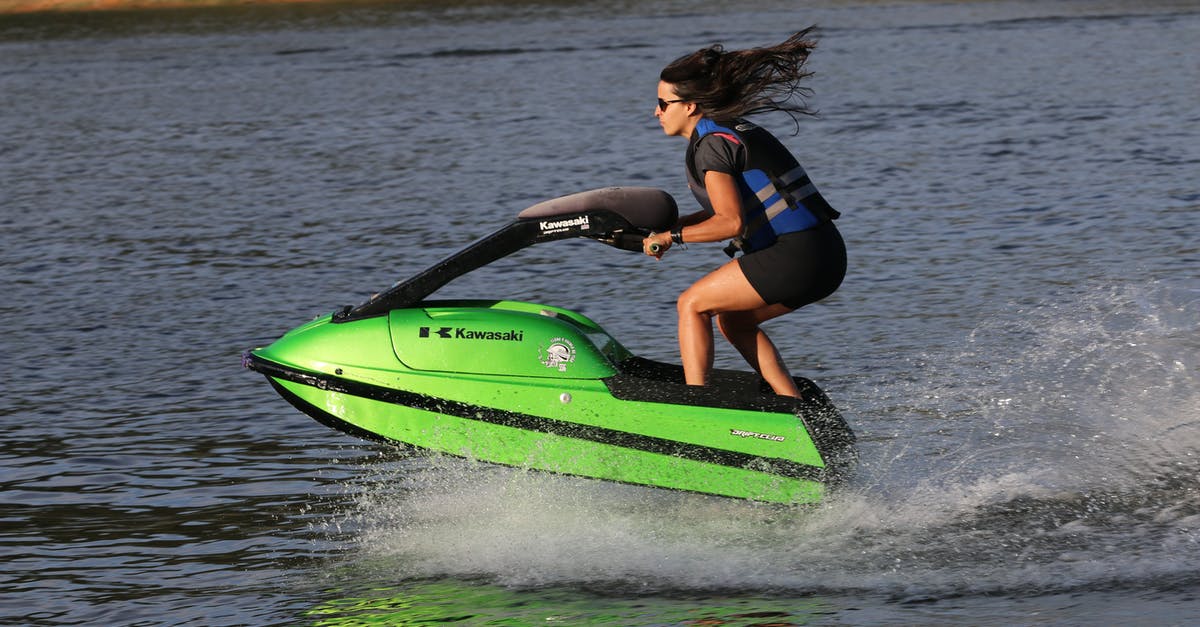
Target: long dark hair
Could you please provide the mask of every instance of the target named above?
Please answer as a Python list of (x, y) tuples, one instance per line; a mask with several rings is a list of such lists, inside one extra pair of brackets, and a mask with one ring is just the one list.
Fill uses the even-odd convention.
[(812, 74), (803, 67), (817, 43), (810, 36), (817, 27), (809, 26), (775, 46), (729, 51), (718, 44), (678, 58), (661, 70), (660, 79), (673, 85), (676, 93), (682, 101), (698, 104), (704, 116), (718, 122), (729, 122), (750, 114), (772, 111), (785, 111), (797, 122), (797, 115), (815, 115), (804, 100), (812, 93), (799, 83)]

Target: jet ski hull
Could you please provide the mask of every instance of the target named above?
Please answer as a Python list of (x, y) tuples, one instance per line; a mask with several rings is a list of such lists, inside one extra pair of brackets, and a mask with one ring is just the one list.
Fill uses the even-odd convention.
[(817, 503), (853, 463), (853, 435), (823, 393), (810, 380), (798, 379), (805, 397), (797, 400), (762, 393), (757, 377), (739, 372), (717, 370), (709, 387), (683, 386), (681, 368), (632, 356), (590, 319), (565, 309), (508, 301), (431, 301), (376, 317), (337, 324), (327, 318), (302, 326), (270, 346), (248, 353), (245, 364), (265, 375), (284, 398), (316, 420), (350, 434), (503, 465), (636, 484), (778, 503)]

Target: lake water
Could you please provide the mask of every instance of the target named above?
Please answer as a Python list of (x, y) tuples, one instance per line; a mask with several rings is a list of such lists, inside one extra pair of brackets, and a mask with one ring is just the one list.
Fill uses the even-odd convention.
[[(0, 623), (30, 625), (578, 624), (667, 625), (1195, 623), (1200, 616), (1200, 8), (1191, 2), (825, 2), (531, 1), (366, 4), (0, 18), (0, 285), (5, 293), (0, 434)], [(240, 353), (318, 315), (354, 303), (500, 227), (528, 204), (611, 184), (662, 186), (691, 208), (682, 170), (683, 141), (662, 136), (652, 114), (657, 73), (668, 60), (719, 40), (732, 48), (773, 43), (813, 22), (824, 29), (813, 63), (816, 119), (759, 118), (792, 148), (843, 217), (851, 271), (837, 295), (769, 326), (793, 369), (824, 386), (860, 436), (862, 467), (850, 486), (819, 508), (785, 508), (504, 469), (392, 450), (329, 430), (295, 411), (239, 362)], [(438, 295), (525, 299), (584, 311), (637, 353), (675, 362), (673, 298), (723, 257), (717, 245), (694, 245), (659, 262), (579, 240), (534, 248), (449, 284)], [(740, 368), (731, 348), (719, 345), (718, 365)]]

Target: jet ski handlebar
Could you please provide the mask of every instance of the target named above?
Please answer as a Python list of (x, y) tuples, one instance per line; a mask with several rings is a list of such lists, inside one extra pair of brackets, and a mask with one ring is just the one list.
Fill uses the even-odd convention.
[(541, 202), (520, 212), (516, 220), (411, 278), (398, 283), (357, 307), (348, 306), (333, 315), (334, 322), (343, 322), (385, 314), (390, 310), (414, 305), (455, 278), (536, 243), (583, 237), (626, 250), (642, 252), (642, 239), (651, 232), (671, 230), (678, 219), (678, 209), (674, 198), (663, 190), (645, 187), (610, 187), (586, 191)]
[(611, 187), (581, 192), (544, 201), (529, 207), (518, 214), (517, 219), (542, 220), (571, 215), (606, 211), (618, 215), (632, 226), (647, 231), (664, 230), (673, 226), (678, 217), (678, 210), (674, 199), (666, 192), (660, 189), (644, 187)]

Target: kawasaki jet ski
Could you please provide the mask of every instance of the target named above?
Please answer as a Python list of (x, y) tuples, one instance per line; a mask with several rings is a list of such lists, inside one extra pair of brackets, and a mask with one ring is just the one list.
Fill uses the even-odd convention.
[(670, 229), (677, 220), (677, 204), (667, 192), (650, 188), (616, 187), (583, 192), (542, 202), (521, 211), (514, 221), (435, 265), (356, 306), (350, 306), (296, 328), (268, 346), (247, 352), (243, 365), (262, 374), (287, 401), (320, 422), (353, 435), (498, 464), (612, 481), (777, 503), (816, 503), (855, 463), (854, 435), (825, 394), (812, 381), (797, 377), (801, 398), (776, 396), (755, 373), (717, 369), (705, 387), (685, 385), (681, 366), (637, 357), (586, 316), (555, 306), (505, 300), (430, 300), (429, 295), (457, 277), (531, 245), (582, 237), (640, 253), (644, 235)]

